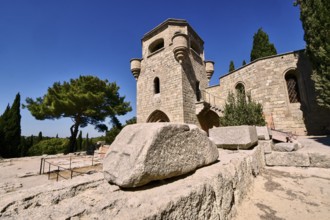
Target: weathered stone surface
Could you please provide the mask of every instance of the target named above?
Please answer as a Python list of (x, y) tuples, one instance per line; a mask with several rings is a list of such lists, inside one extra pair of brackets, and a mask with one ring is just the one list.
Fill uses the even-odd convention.
[(243, 125), (245, 126), (239, 126), (219, 127), (213, 128), (209, 130), (209, 136), (212, 141), (220, 148), (237, 150), (238, 149), (248, 149), (254, 146), (258, 143), (258, 139), (256, 130), (255, 126), (249, 126)]
[(272, 130), (272, 139), (277, 141), (286, 142), (287, 142), (289, 137), (288, 136), (286, 133), (280, 131)]
[(273, 151), (286, 152), (290, 152), (298, 150), (298, 144), (296, 143), (277, 143), (272, 147)]
[(269, 140), (270, 138), (270, 136), (268, 128), (265, 126), (256, 126), (257, 135), (259, 140)]
[(274, 152), (274, 151), (270, 154), (265, 154), (265, 157), (266, 165), (271, 166), (289, 166), (306, 167), (310, 166), (309, 156), (307, 153), (293, 152)]
[(274, 144), (272, 140), (259, 140), (258, 143), (259, 146), (263, 148), (264, 153), (267, 154), (272, 153), (272, 149)]
[(253, 173), (258, 173), (253, 167), (263, 168), (261, 160), (263, 155), (261, 147), (257, 147), (249, 151), (234, 152), (220, 149), (220, 161), (211, 165), (199, 169), (194, 173), (183, 178), (176, 178), (176, 182), (170, 179), (161, 182), (151, 183), (147, 186), (139, 188), (139, 190), (121, 190), (118, 186), (108, 184), (100, 173), (78, 177), (68, 181), (55, 182), (28, 190), (3, 195), (0, 200), (0, 219), (107, 219), (221, 219), (231, 219), (237, 211), (237, 207), (251, 187), (255, 179)]
[(218, 157), (218, 151), (214, 143), (209, 140), (205, 132), (194, 125), (166, 123), (145, 123), (126, 126), (116, 138), (106, 155), (103, 162), (103, 168), (105, 179), (111, 183), (124, 187), (134, 187), (141, 186), (154, 180), (160, 180), (185, 174), (193, 171), (200, 167), (210, 164), (216, 161)]
[(310, 166), (312, 167), (329, 168), (330, 168), (330, 155), (328, 154), (324, 154), (317, 152), (310, 152), (309, 154), (308, 152), (310, 159)]

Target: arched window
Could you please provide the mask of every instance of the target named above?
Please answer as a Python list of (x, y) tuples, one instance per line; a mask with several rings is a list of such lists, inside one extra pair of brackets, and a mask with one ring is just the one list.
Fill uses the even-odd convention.
[(200, 82), (198, 81), (196, 81), (196, 89), (195, 87), (196, 94), (196, 98), (198, 102), (201, 100), (201, 95), (200, 86)]
[(300, 97), (298, 83), (295, 73), (294, 69), (293, 71), (289, 71), (285, 76), (285, 80), (286, 80), (288, 94), (290, 103), (296, 103), (300, 102)]
[(238, 83), (235, 88), (236, 92), (241, 94), (245, 95), (245, 88), (243, 84), (242, 83)]
[(157, 76), (154, 80), (154, 94), (159, 94), (160, 92), (160, 82), (158, 77)]
[(160, 38), (162, 39), (159, 39), (155, 41), (151, 44), (150, 44), (149, 48), (149, 52), (150, 54), (155, 52), (159, 50), (164, 47), (164, 39)]
[(199, 47), (195, 41), (191, 41), (190, 45), (191, 43), (190, 47), (191, 45), (191, 49), (197, 53), (199, 56), (201, 53)]

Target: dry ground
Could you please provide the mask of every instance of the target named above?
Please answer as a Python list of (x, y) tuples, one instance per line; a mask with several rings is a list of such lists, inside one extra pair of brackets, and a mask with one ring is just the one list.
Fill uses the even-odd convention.
[(267, 168), (264, 173), (256, 178), (253, 188), (242, 202), (238, 208), (238, 214), (235, 219), (236, 220), (256, 219), (273, 220), (330, 220), (330, 169), (314, 168), (276, 167), (278, 168)]
[[(320, 168), (275, 167), (268, 168), (265, 169), (264, 173), (256, 178), (253, 188), (239, 206), (235, 220), (251, 220), (255, 219), (280, 220), (330, 220), (330, 169)], [(325, 154), (329, 154), (330, 146), (330, 136), (320, 136), (318, 137), (299, 137), (298, 139), (304, 146), (303, 151), (316, 151)]]
[[(28, 189), (32, 187), (37, 187), (49, 183), (48, 176), (47, 174), (39, 175), (40, 170), (41, 156), (34, 157), (15, 158), (7, 159), (0, 159), (0, 196), (4, 193), (15, 191), (23, 189)], [(100, 159), (95, 160), (93, 164), (99, 164), (98, 166), (91, 166), (91, 158), (82, 156), (80, 157), (75, 157), (72, 161), (71, 167), (76, 171), (78, 171), (73, 173), (74, 177), (80, 173), (77, 172), (90, 172), (97, 171), (101, 170), (100, 166)], [(54, 157), (54, 156), (46, 160), (54, 164), (57, 164), (62, 167), (69, 168), (69, 163), (70, 161), (68, 156), (64, 157)], [(66, 178), (70, 178), (71, 173), (68, 171), (61, 171), (60, 175), (62, 175)], [(56, 174), (52, 173), (50, 180), (56, 180)], [(45, 168), (45, 172), (48, 172), (48, 165), (46, 162)], [(58, 168), (55, 166), (51, 166), (51, 170), (55, 170)], [(59, 178), (60, 180), (64, 178)]]

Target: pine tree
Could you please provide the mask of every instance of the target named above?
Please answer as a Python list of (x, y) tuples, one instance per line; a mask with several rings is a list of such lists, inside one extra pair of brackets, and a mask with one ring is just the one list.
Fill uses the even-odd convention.
[(306, 51), (309, 57), (313, 67), (313, 71), (312, 78), (315, 83), (315, 88), (317, 92), (317, 101), (319, 105), (324, 107), (330, 109), (330, 39), (330, 0), (297, 0), (296, 4), (299, 4), (301, 13), (300, 14), (300, 19), (302, 23), (304, 31), (304, 39), (306, 42)]
[(97, 77), (88, 75), (90, 76), (80, 76), (76, 79), (72, 79), (68, 82), (64, 81), (63, 83), (58, 82), (54, 83), (52, 87), (49, 87), (47, 92), (44, 96), (34, 99), (27, 97), (25, 106), (37, 120), (68, 118), (71, 119), (73, 123), (70, 127), (70, 143), (68, 147), (68, 152), (74, 152), (78, 133), (80, 128), (85, 128), (88, 124), (95, 126), (96, 130), (103, 131), (108, 128), (104, 123), (109, 116), (112, 119), (131, 111), (130, 103), (125, 101), (125, 97), (119, 94), (119, 88), (116, 83), (111, 83), (106, 80), (102, 80)]
[(268, 34), (263, 31), (262, 28), (258, 28), (260, 29), (254, 34), (253, 39), (253, 46), (252, 48), (250, 57), (251, 59), (250, 61), (256, 60), (256, 59), (277, 54), (276, 48), (275, 48), (274, 44), (270, 43)]
[(231, 59), (229, 67), (229, 72), (231, 72), (235, 70), (235, 69), (234, 63)]
[(243, 59), (242, 66), (246, 65), (246, 61), (244, 60)]

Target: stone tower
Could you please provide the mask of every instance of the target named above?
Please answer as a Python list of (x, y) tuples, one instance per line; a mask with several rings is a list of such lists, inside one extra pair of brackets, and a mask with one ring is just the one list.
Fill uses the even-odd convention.
[(213, 73), (213, 61), (204, 61), (204, 42), (185, 20), (173, 19), (168, 19), (144, 35), (142, 39), (142, 59), (131, 59), (131, 70), (137, 81), (137, 123), (154, 122), (171, 122), (197, 124), (205, 130), (217, 124), (218, 120), (210, 121), (210, 106), (205, 99), (205, 89), (208, 85), (209, 80)]

